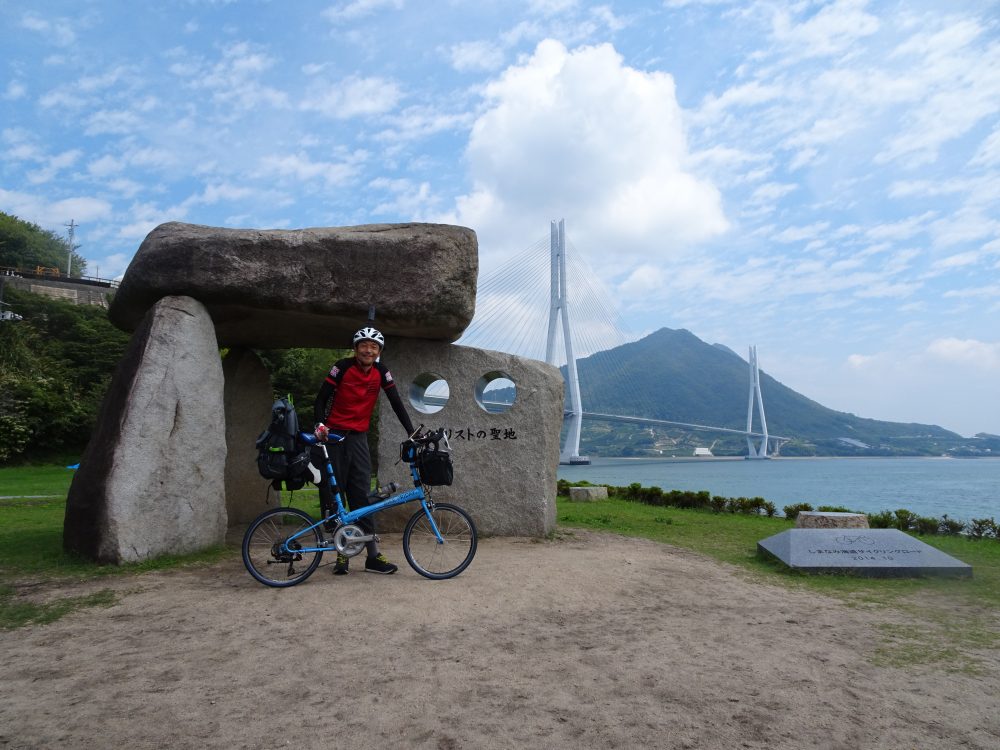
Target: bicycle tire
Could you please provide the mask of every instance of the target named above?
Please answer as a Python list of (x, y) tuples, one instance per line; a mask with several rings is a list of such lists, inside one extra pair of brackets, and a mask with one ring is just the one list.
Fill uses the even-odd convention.
[[(293, 556), (279, 553), (276, 547), (291, 535), (312, 525), (316, 521), (308, 514), (296, 508), (284, 507), (266, 511), (251, 523), (244, 536), (242, 546), (242, 555), (244, 564), (251, 575), (262, 584), (274, 587), (288, 587), (298, 584), (310, 576), (319, 565), (323, 555), (323, 551), (298, 553)], [(302, 546), (317, 547), (324, 542), (318, 526), (302, 536)]]
[(403, 551), (409, 565), (420, 575), (435, 580), (447, 579), (456, 576), (466, 569), (474, 557), (477, 549), (477, 532), (474, 522), (466, 512), (457, 506), (444, 503), (435, 503), (431, 513), (444, 541), (444, 545), (438, 541), (423, 509), (416, 512), (408, 521), (403, 532)]

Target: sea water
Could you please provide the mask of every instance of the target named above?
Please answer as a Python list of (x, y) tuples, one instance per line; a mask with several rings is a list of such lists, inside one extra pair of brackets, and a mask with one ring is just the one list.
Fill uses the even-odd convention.
[(774, 503), (780, 512), (785, 505), (804, 502), (816, 507), (822, 505), (841, 506), (855, 511), (874, 512), (904, 508), (922, 516), (951, 518), (964, 521), (987, 517), (1000, 518), (1000, 459), (907, 458), (776, 458), (768, 460), (719, 459), (661, 459), (595, 458), (588, 466), (559, 466), (558, 477), (572, 482), (584, 480), (597, 484), (658, 486), (665, 490), (708, 490), (711, 494), (729, 497), (761, 497)]

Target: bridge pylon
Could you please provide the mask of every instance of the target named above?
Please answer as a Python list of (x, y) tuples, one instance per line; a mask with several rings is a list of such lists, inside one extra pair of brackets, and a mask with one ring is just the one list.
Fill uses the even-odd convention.
[(557, 320), (561, 317), (563, 342), (565, 349), (569, 409), (565, 413), (564, 421), (568, 427), (564, 444), (560, 454), (560, 464), (590, 464), (589, 457), (579, 455), (579, 449), (583, 412), (575, 357), (573, 351), (570, 319), (568, 308), (565, 232), (565, 220), (552, 221), (550, 231), (550, 304), (546, 350), (546, 363), (558, 366), (556, 359)]
[[(768, 459), (768, 433), (760, 386), (759, 372), (756, 346), (752, 344), (749, 348), (749, 399), (747, 416), (746, 437), (748, 452), (747, 459)], [(759, 443), (756, 445), (752, 433), (753, 416), (755, 401), (757, 405), (761, 426)]]

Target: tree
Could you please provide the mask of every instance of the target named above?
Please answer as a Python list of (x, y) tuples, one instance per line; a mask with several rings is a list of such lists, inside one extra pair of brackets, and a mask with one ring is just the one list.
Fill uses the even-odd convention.
[[(33, 271), (36, 267), (57, 268), (65, 274), (68, 253), (67, 241), (53, 232), (45, 230), (34, 224), (0, 211), (0, 267), (20, 268)], [(86, 269), (86, 260), (74, 251), (72, 255), (72, 276), (77, 277), (82, 276)]]
[(271, 375), (271, 380), (275, 395), (281, 397), (290, 394), (300, 416), (304, 415), (311, 421), (313, 404), (323, 380), (333, 363), (350, 354), (350, 350), (292, 348), (290, 349), (257, 351)]
[(96, 420), (96, 415), (112, 374), (128, 343), (129, 335), (113, 328), (102, 308), (76, 305), (9, 288), (5, 297), (24, 320), (0, 324), (0, 463), (21, 459), (44, 459), (67, 454), (79, 454), (89, 439)]

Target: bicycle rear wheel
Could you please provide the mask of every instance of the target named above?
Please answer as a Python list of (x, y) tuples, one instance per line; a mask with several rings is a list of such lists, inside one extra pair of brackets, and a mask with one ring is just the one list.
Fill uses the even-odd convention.
[(319, 547), (323, 542), (319, 527), (306, 531), (284, 547), (284, 543), (292, 536), (312, 526), (315, 522), (308, 514), (295, 508), (278, 508), (266, 512), (252, 522), (243, 539), (242, 550), (243, 563), (254, 578), (265, 585), (276, 587), (288, 587), (301, 582), (314, 572), (322, 558), (322, 551), (311, 552), (299, 551), (304, 547)]
[(471, 517), (459, 507), (443, 503), (435, 503), (430, 513), (444, 541), (440, 543), (423, 508), (414, 514), (408, 522), (403, 532), (403, 550), (407, 561), (416, 572), (425, 577), (438, 580), (450, 578), (460, 574), (471, 562), (477, 550), (477, 532)]

